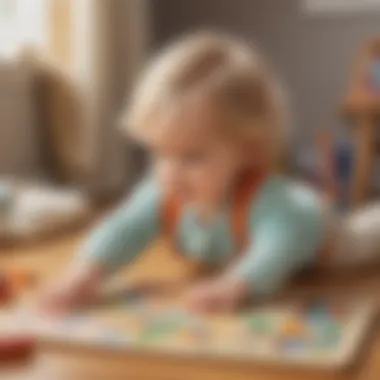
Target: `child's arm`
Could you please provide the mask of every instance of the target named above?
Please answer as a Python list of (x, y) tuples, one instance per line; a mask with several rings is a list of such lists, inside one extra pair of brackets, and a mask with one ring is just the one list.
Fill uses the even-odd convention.
[(323, 242), (324, 231), (323, 218), (320, 211), (311, 209), (301, 210), (289, 210), (285, 212), (279, 212), (268, 216), (252, 233), (252, 241), (243, 258), (227, 274), (243, 281), (250, 294), (256, 297), (263, 297), (271, 295), (281, 289), (292, 276), (303, 267), (312, 263), (315, 258)]
[(324, 221), (323, 212), (318, 204), (308, 204), (306, 208), (301, 202), (274, 203), (274, 207), (269, 207), (265, 210), (265, 214), (257, 223), (252, 223), (251, 230), (251, 242), (242, 256), (228, 268), (226, 272), (217, 278), (202, 284), (190, 292), (190, 302), (196, 309), (232, 309), (236, 307), (247, 298), (254, 297), (264, 297), (269, 296), (281, 289), (292, 276), (301, 268), (312, 263), (324, 239)]
[(160, 197), (158, 189), (153, 181), (145, 181), (136, 188), (126, 202), (97, 226), (84, 242), (70, 268), (64, 273), (63, 277), (54, 287), (47, 289), (47, 293), (43, 298), (43, 306), (49, 309), (66, 309), (85, 302), (95, 294), (105, 277), (116, 270), (129, 263), (153, 240), (159, 232), (159, 215)]
[(96, 263), (104, 268), (105, 272), (111, 272), (132, 261), (149, 243), (153, 241), (158, 234), (160, 229), (159, 217), (160, 197), (156, 184), (152, 181), (145, 181), (136, 188), (128, 199), (110, 216), (100, 223), (88, 237), (80, 249), (78, 259), (83, 262)]

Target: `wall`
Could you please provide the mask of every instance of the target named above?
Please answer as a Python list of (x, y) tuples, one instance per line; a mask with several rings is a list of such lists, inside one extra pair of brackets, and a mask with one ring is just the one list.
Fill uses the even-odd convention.
[(303, 141), (308, 133), (322, 124), (328, 123), (335, 116), (338, 103), (345, 89), (348, 76), (357, 48), (369, 37), (380, 33), (380, 13), (325, 16), (300, 14), (300, 0), (162, 0), (153, 2), (154, 10), (154, 47), (158, 46), (182, 32), (205, 26), (221, 28), (240, 34), (257, 43), (269, 57), (290, 88), (295, 116), (296, 142)]

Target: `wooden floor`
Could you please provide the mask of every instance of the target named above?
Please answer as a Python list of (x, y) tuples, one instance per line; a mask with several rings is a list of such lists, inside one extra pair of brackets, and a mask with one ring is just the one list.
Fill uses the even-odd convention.
[[(380, 329), (374, 330), (360, 361), (353, 369), (339, 373), (323, 373), (315, 371), (284, 370), (277, 368), (267, 368), (253, 365), (245, 366), (203, 361), (169, 360), (162, 357), (125, 357), (99, 354), (41, 347), (32, 361), (11, 366), (0, 366), (0, 379), (32, 380), (95, 380), (100, 379), (161, 380), (222, 380), (226, 379), (243, 380), (249, 379), (280, 380), (316, 380), (325, 379), (380, 380)], [(76, 250), (84, 231), (80, 231), (72, 235), (27, 247), (0, 250), (0, 267), (33, 267), (44, 281), (50, 281), (65, 266)], [(342, 291), (346, 293), (359, 288), (380, 293), (380, 272), (377, 268), (357, 274), (333, 275), (320, 275), (313, 279), (300, 280), (296, 289), (322, 287), (328, 291)], [(149, 255), (145, 255), (137, 263), (130, 275), (139, 277), (150, 276), (152, 273), (164, 277), (177, 271), (178, 263), (170, 260), (165, 252), (159, 249), (152, 249)]]

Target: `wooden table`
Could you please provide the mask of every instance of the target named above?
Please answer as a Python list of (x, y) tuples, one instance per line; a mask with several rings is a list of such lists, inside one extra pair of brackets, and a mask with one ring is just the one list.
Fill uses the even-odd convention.
[[(243, 380), (251, 379), (277, 380), (310, 380), (333, 379), (378, 380), (380, 376), (380, 333), (376, 331), (368, 350), (364, 352), (364, 358), (362, 365), (345, 373), (327, 373), (271, 368), (254, 365), (242, 365), (196, 360), (176, 360), (151, 356), (128, 356), (97, 354), (75, 350), (40, 347), (35, 358), (29, 362), (7, 367), (0, 367), (0, 380), (101, 380), (105, 379), (156, 380), (222, 380), (226, 379)], [(71, 258), (84, 231), (70, 236), (34, 246), (2, 250), (0, 254), (0, 265), (7, 267), (26, 267), (34, 268), (44, 280), (53, 279)], [(131, 272), (132, 277), (139, 278), (151, 276), (153, 273), (164, 278), (182, 270), (180, 263), (170, 258), (167, 251), (159, 246), (151, 249), (150, 255), (143, 255)], [(311, 288), (322, 285), (328, 289), (340, 289), (346, 292), (359, 286), (374, 290), (379, 290), (380, 280), (377, 269), (374, 273), (366, 273), (361, 276), (349, 275), (336, 278), (336, 276), (324, 276), (320, 279), (303, 281), (303, 286)]]

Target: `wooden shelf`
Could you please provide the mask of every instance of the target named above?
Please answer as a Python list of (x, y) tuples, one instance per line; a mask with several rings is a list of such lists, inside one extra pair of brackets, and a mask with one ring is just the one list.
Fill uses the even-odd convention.
[(373, 117), (380, 116), (380, 96), (378, 97), (368, 94), (364, 95), (360, 95), (356, 94), (355, 96), (348, 96), (341, 106), (341, 111), (344, 116), (354, 116), (367, 115)]
[(369, 70), (370, 70), (369, 62), (375, 58), (380, 60), (380, 35), (370, 40), (360, 51), (354, 65), (349, 83), (349, 88), (347, 93), (340, 106), (340, 112), (342, 116), (354, 119), (353, 125), (354, 129), (355, 159), (350, 188), (350, 199), (351, 207), (360, 207), (367, 199), (370, 189), (372, 170), (377, 152), (376, 139), (377, 120), (380, 116), (380, 95), (372, 94), (368, 86), (371, 81)]

